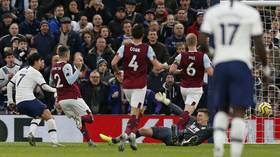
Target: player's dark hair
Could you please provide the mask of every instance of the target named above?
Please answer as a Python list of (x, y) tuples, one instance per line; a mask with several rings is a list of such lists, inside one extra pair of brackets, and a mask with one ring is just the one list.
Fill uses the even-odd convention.
[(206, 114), (207, 114), (208, 117), (209, 113), (209, 112), (207, 108), (201, 108), (197, 109), (197, 112), (202, 112)]
[(42, 58), (38, 53), (35, 53), (31, 54), (28, 58), (28, 62), (30, 66), (33, 66), (34, 65), (36, 61), (42, 60)]
[(58, 49), (58, 55), (61, 57), (65, 57), (69, 50), (68, 48), (64, 46), (60, 46)]
[(133, 38), (138, 39), (142, 38), (144, 34), (144, 28), (142, 24), (135, 24), (132, 29), (132, 34)]

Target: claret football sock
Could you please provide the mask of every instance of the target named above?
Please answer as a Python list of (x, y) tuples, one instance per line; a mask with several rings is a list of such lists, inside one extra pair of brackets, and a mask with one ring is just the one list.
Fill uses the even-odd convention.
[(186, 125), (187, 121), (188, 123), (189, 117), (189, 112), (187, 111), (185, 111), (181, 113), (179, 117), (179, 120), (177, 124), (178, 128), (180, 132), (185, 129)]
[(81, 116), (82, 123), (92, 123), (93, 122), (93, 118), (91, 114), (89, 114), (87, 115)]
[(137, 138), (142, 136), (139, 131), (138, 129), (135, 134), (136, 135), (136, 139)]
[(80, 130), (82, 134), (85, 141), (88, 142), (90, 139), (90, 137), (87, 129), (85, 125), (86, 124), (83, 124), (81, 129)]
[(135, 115), (132, 115), (127, 124), (127, 126), (125, 132), (128, 136), (131, 132), (135, 133), (137, 131), (137, 127), (139, 120), (140, 119), (137, 119)]

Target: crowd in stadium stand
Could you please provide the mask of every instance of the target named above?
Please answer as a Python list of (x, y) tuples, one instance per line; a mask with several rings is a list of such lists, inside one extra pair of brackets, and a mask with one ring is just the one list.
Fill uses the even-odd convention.
[[(82, 55), (84, 59), (84, 63), (79, 80), (82, 95), (88, 105), (94, 114), (124, 114), (129, 113), (129, 105), (123, 94), (121, 80), (116, 79), (112, 73), (111, 62), (116, 52), (121, 45), (131, 41), (132, 36), (131, 33), (132, 26), (136, 23), (140, 23), (144, 25), (145, 29), (145, 36), (143, 40), (153, 48), (159, 61), (165, 63), (172, 64), (176, 55), (186, 50), (185, 41), (186, 34), (191, 33), (199, 35), (199, 29), (203, 19), (204, 11), (212, 4), (219, 2), (219, 0), (0, 0), (0, 14), (1, 18), (0, 25), (0, 86), (1, 90), (0, 99), (0, 114), (16, 114), (15, 110), (8, 107), (6, 103), (6, 86), (8, 82), (20, 68), (27, 65), (27, 57), (33, 53), (38, 53), (43, 57), (45, 64), (41, 72), (48, 83), (52, 63), (58, 60), (56, 49), (61, 45), (67, 46), (71, 52), (71, 60), (74, 61), (77, 56)], [(178, 83), (179, 78), (170, 74), (165, 71), (159, 71), (148, 65), (148, 91), (146, 95), (146, 99), (147, 107), (145, 113), (150, 114), (170, 114), (169, 109), (160, 103), (152, 101), (155, 93), (160, 91), (166, 93), (168, 98), (173, 102), (183, 108), (184, 104), (181, 95)], [(280, 96), (279, 84), (280, 54), (279, 49), (280, 33), (279, 31), (280, 7), (276, 7), (273, 11), (273, 19), (267, 18), (272, 16), (262, 16), (268, 25), (265, 26), (264, 41), (268, 51), (270, 49), (269, 58), (275, 71), (275, 85), (270, 85), (266, 88), (273, 88), (274, 93), (267, 92), (267, 95), (272, 95), (273, 100), (267, 97), (279, 112)], [(55, 105), (55, 101), (52, 95), (42, 91), (39, 86), (34, 93), (56, 114), (63, 114), (61, 109)], [(199, 107), (206, 107), (207, 100), (203, 97)], [(267, 15), (266, 11), (262, 8), (258, 8), (262, 15)], [(261, 77), (257, 69), (255, 69), (256, 78)]]

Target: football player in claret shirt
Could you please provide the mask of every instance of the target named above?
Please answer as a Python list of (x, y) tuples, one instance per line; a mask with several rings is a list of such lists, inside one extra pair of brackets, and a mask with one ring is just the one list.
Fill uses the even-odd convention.
[(83, 57), (79, 56), (81, 58), (76, 59), (74, 63), (74, 67), (70, 64), (68, 62), (70, 58), (70, 53), (69, 49), (61, 45), (58, 49), (59, 61), (52, 66), (51, 75), (51, 84), (54, 84), (57, 90), (57, 100), (62, 109), (66, 116), (75, 120), (77, 127), (82, 133), (85, 140), (89, 146), (96, 146), (90, 138), (89, 133), (87, 129), (85, 123), (93, 123), (93, 118), (90, 110), (88, 106), (82, 98), (77, 80), (79, 77), (80, 73), (83, 63)]
[(169, 70), (170, 73), (175, 73), (179, 68), (181, 80), (180, 83), (180, 88), (185, 104), (184, 112), (180, 113), (180, 119), (178, 123), (179, 131), (184, 131), (187, 121), (187, 117), (193, 113), (196, 108), (203, 93), (203, 80), (205, 72), (209, 75), (213, 75), (213, 69), (209, 57), (205, 54), (201, 52), (197, 51), (197, 38), (195, 34), (191, 33), (187, 35), (186, 40), (188, 51), (180, 53), (175, 59), (174, 63), (171, 66)]
[(148, 63), (147, 59), (149, 59), (155, 68), (160, 70), (169, 68), (167, 64), (162, 64), (156, 59), (156, 55), (151, 46), (142, 42), (144, 31), (143, 25), (139, 24), (135, 24), (132, 29), (132, 35), (133, 37), (132, 42), (121, 46), (118, 50), (115, 56), (112, 61), (112, 67), (116, 76), (119, 77), (119, 70), (117, 65), (120, 60), (123, 59), (124, 76), (123, 83), (123, 87), (125, 95), (129, 102), (131, 106), (131, 116), (128, 122), (125, 132), (121, 135), (121, 139), (119, 147), (119, 151), (124, 151), (124, 145), (127, 139), (129, 140), (131, 148), (134, 150), (137, 150), (136, 139), (135, 132), (136, 134), (138, 124), (140, 119), (140, 111), (143, 107), (147, 86), (147, 67)]

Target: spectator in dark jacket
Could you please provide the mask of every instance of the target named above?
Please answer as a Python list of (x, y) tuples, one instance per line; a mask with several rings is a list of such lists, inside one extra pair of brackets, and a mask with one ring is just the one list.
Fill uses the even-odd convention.
[(198, 37), (199, 37), (200, 29), (200, 27), (202, 23), (203, 19), (203, 14), (205, 13), (201, 12), (198, 12), (197, 15), (196, 21), (189, 27), (188, 27), (187, 31), (187, 35), (189, 33), (193, 33)]
[(155, 13), (156, 19), (160, 24), (166, 21), (167, 17), (169, 13), (167, 8), (165, 7), (164, 3), (159, 3), (156, 7), (156, 11)]
[(81, 37), (83, 42), (82, 43), (82, 47), (83, 51), (82, 49), (83, 56), (87, 56), (89, 52), (94, 46), (93, 36), (92, 32), (88, 31), (86, 31), (82, 33), (82, 37)]
[(100, 34), (99, 35), (105, 39), (108, 46), (113, 48), (113, 47), (115, 43), (115, 39), (111, 37), (111, 33), (108, 27), (106, 26), (102, 26), (100, 29)]
[(174, 28), (175, 23), (176, 24), (174, 15), (170, 14), (172, 15), (168, 15), (167, 17), (167, 21), (161, 24), (160, 35), (162, 39), (166, 39), (168, 37), (172, 36)]
[(91, 110), (93, 114), (108, 114), (107, 97), (108, 99), (108, 86), (101, 82), (100, 79), (100, 75), (97, 71), (93, 71), (90, 75), (90, 77), (89, 81), (82, 82), (80, 86), (81, 86), (80, 90), (83, 98)]
[[(157, 32), (153, 31), (149, 31), (148, 36), (149, 44), (153, 49), (159, 62), (164, 63), (168, 61), (169, 57), (170, 57), (166, 46), (162, 43), (158, 41), (158, 37)], [(149, 61), (148, 67), (148, 71), (150, 72), (152, 68), (152, 66)]]
[(93, 70), (97, 68), (97, 60), (101, 58), (105, 59), (106, 60), (108, 64), (108, 68), (111, 68), (111, 64), (110, 64), (114, 56), (114, 52), (111, 48), (107, 46), (105, 38), (99, 37), (96, 42), (96, 47), (90, 50), (88, 54), (85, 58), (86, 59), (85, 62), (89, 68)]
[(118, 77), (109, 84), (108, 104), (110, 109), (110, 113), (113, 114), (122, 114), (127, 113), (127, 111), (125, 105), (123, 103), (124, 98), (125, 98), (122, 86), (123, 76), (123, 71), (121, 71), (122, 77)]
[(50, 30), (54, 35), (58, 35), (59, 34), (60, 26), (60, 19), (64, 17), (64, 9), (62, 5), (59, 5), (55, 7), (54, 12), (54, 16), (53, 18), (49, 20), (49, 24)]
[(143, 23), (144, 19), (142, 15), (141, 14), (136, 12), (136, 0), (127, 0), (125, 5), (126, 11), (126, 19), (132, 21), (132, 23)]
[(124, 21), (126, 16), (125, 9), (123, 7), (119, 7), (118, 9), (117, 7), (117, 10), (115, 14), (115, 18), (111, 21), (108, 24), (108, 26), (110, 30), (112, 33), (112, 37), (115, 38), (119, 36), (123, 33), (122, 26), (123, 21)]
[(148, 78), (148, 83), (147, 88), (152, 90), (153, 91), (157, 93), (157, 92), (162, 91), (159, 89), (161, 89), (163, 84), (164, 84), (166, 76), (166, 72), (157, 70), (158, 69), (153, 68), (151, 72), (149, 73)]
[(98, 61), (97, 59), (97, 71), (99, 72), (101, 81), (106, 84), (108, 85), (109, 84), (114, 80), (114, 76), (110, 71), (110, 69), (108, 69), (108, 64), (106, 60), (102, 58), (101, 57)]
[(145, 97), (144, 104), (145, 109), (144, 114), (159, 114), (162, 107), (162, 104), (155, 99), (155, 92), (149, 89), (147, 89)]
[[(181, 95), (180, 88), (181, 87), (177, 84), (176, 83), (173, 75), (172, 74), (168, 74), (166, 78), (162, 88), (161, 87), (161, 92), (162, 92), (166, 93), (166, 97), (171, 100), (171, 102), (177, 105), (181, 108), (183, 109), (184, 105), (183, 99)], [(167, 106), (163, 105), (160, 113), (163, 114), (171, 114), (171, 112), (169, 108)]]
[(33, 10), (35, 19), (40, 20), (41, 18), (39, 14), (39, 4), (38, 0), (29, 0), (29, 7), (28, 8), (32, 10)]
[(71, 29), (71, 19), (69, 17), (65, 17), (61, 19), (61, 30), (57, 37), (59, 44), (66, 46), (69, 48), (71, 55), (72, 60), (73, 58), (73, 56), (75, 52), (81, 52), (82, 50), (82, 44), (81, 39), (78, 33), (72, 30)]
[[(18, 24), (14, 23), (10, 25), (9, 30), (9, 34), (6, 35), (0, 38), (0, 52), (2, 53), (5, 47), (11, 47), (11, 41), (12, 37), (15, 37), (24, 38), (24, 36), (20, 34), (19, 33), (19, 29)], [(3, 54), (2, 55), (3, 57)]]
[(66, 11), (65, 16), (70, 17), (70, 19), (73, 21), (77, 21), (75, 22), (79, 21), (80, 17), (80, 11), (78, 6), (78, 2), (75, 0), (70, 0), (69, 2), (68, 9)]
[(9, 28), (13, 21), (13, 18), (11, 14), (10, 13), (6, 13), (2, 15), (1, 18), (2, 19), (0, 23), (0, 38), (5, 35), (9, 34)]
[(40, 33), (37, 34), (33, 39), (31, 43), (31, 46), (37, 49), (39, 54), (41, 55), (46, 62), (47, 65), (51, 65), (49, 63), (49, 61), (54, 51), (54, 49), (56, 45), (55, 37), (49, 30), (49, 26), (47, 21), (46, 20), (42, 20), (40, 24)]
[(117, 38), (116, 43), (115, 41), (116, 46), (115, 47), (117, 51), (119, 47), (124, 44), (132, 41), (132, 27), (133, 23), (132, 25), (131, 21), (127, 20), (125, 20), (122, 25), (122, 29), (124, 33)]
[(103, 18), (104, 24), (106, 24), (111, 20), (111, 16), (110, 12), (108, 12), (104, 6), (104, 5), (101, 0), (90, 0), (89, 7), (85, 10), (84, 14), (85, 14), (90, 22), (92, 22), (93, 16), (97, 14), (98, 14)]
[(175, 23), (174, 30), (174, 35), (171, 36), (167, 38), (166, 37), (165, 44), (168, 48), (168, 51), (171, 57), (176, 51), (176, 44), (180, 42), (186, 43), (184, 42), (186, 42), (184, 32), (184, 27), (181, 23), (177, 23), (176, 25)]
[(180, 22), (180, 23), (184, 25), (185, 28), (188, 28), (190, 25), (191, 24), (189, 20), (188, 19), (188, 12), (183, 8), (178, 8), (176, 11), (175, 18), (176, 20)]
[(190, 10), (189, 15), (191, 22), (193, 22), (197, 19), (196, 18), (197, 13), (207, 9), (208, 8), (208, 4), (207, 1), (209, 0), (191, 0), (190, 6)]
[(29, 9), (28, 8), (25, 12), (25, 19), (19, 26), (20, 32), (21, 34), (26, 36), (26, 38), (30, 41), (33, 37), (34, 36), (40, 32), (40, 25), (39, 21), (38, 21), (35, 19), (33, 10)]
[(18, 13), (17, 9), (13, 7), (12, 8), (11, 1), (9, 0), (3, 0), (1, 1), (0, 2), (0, 15), (2, 15), (6, 13), (10, 13), (13, 17), (15, 19), (17, 19)]

